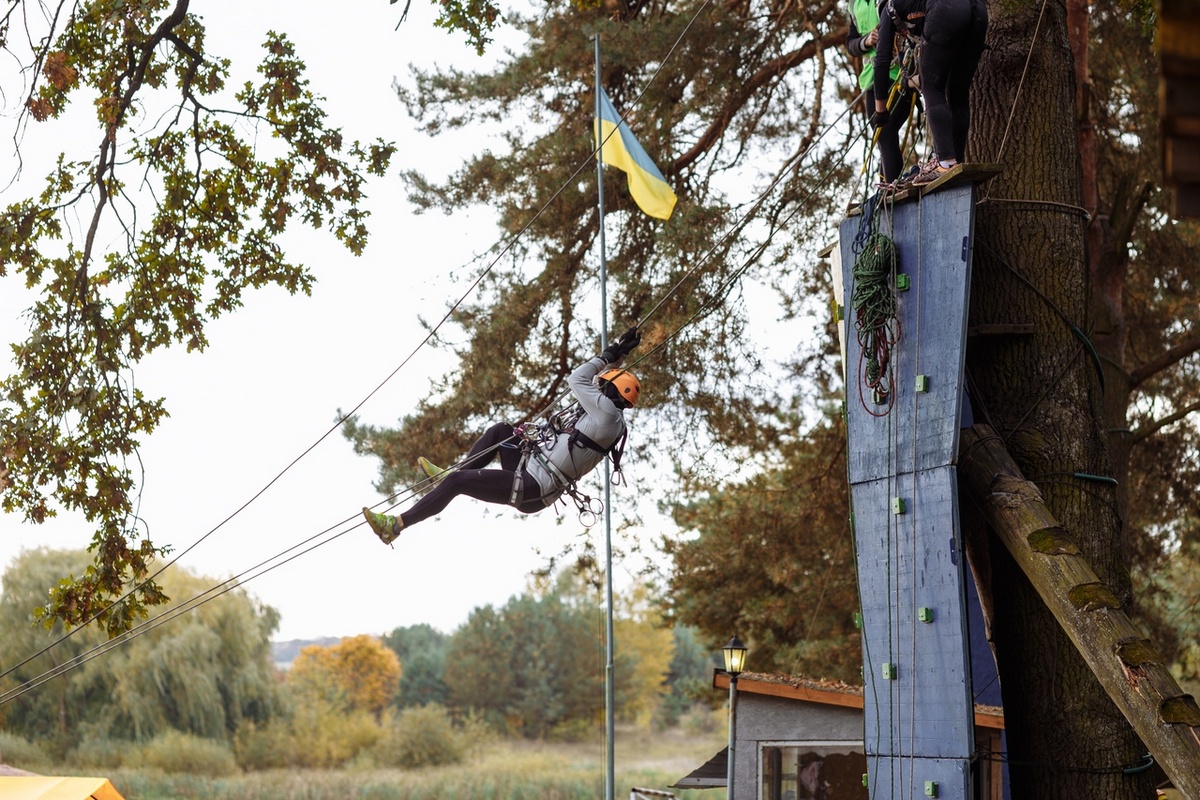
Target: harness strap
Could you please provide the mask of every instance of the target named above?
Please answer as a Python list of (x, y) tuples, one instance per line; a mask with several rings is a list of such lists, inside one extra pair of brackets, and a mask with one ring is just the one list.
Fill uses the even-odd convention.
[(571, 444), (585, 447), (601, 454), (610, 455), (615, 473), (621, 471), (620, 462), (628, 434), (628, 428), (624, 427), (621, 435), (613, 444), (606, 448), (602, 446), (578, 430), (572, 432), (570, 440)]
[(523, 487), (524, 482), (523, 478), (529, 455), (529, 452), (523, 445), (522, 450), (524, 451), (520, 460), (514, 473), (513, 485), (510, 495), (509, 504), (515, 507), (523, 500)]

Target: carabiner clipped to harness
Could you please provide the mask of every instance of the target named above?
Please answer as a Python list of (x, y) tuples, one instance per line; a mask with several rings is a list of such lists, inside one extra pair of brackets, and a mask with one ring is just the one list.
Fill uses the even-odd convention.
[(598, 522), (599, 516), (604, 510), (604, 504), (598, 499), (594, 500), (588, 496), (578, 492), (571, 492), (570, 495), (576, 504), (579, 522), (585, 527), (590, 527), (594, 525)]

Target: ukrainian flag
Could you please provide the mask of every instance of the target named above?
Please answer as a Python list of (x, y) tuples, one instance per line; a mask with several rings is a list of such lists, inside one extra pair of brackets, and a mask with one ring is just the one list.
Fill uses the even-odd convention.
[(602, 162), (626, 172), (629, 192), (641, 210), (653, 217), (665, 220), (671, 216), (677, 197), (661, 173), (616, 111), (602, 87), (599, 91), (600, 118), (597, 122), (596, 129)]

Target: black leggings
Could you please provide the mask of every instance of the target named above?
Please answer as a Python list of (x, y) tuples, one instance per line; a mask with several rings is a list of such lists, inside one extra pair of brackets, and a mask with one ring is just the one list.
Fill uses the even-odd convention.
[[(903, 167), (903, 159), (900, 143), (901, 130), (908, 118), (913, 100), (913, 89), (897, 94), (894, 106), (890, 110), (889, 122), (879, 129), (878, 144), (882, 165), (882, 174), (885, 183), (892, 183), (898, 178)], [(867, 88), (865, 97), (868, 120), (875, 109), (874, 88)]]
[[(509, 504), (521, 455), (519, 447), (520, 440), (511, 424), (497, 423), (487, 430), (475, 443), (459, 467), (445, 473), (432, 489), (410, 509), (400, 515), (405, 528), (439, 513), (456, 497), (464, 495), (489, 503)], [(547, 507), (541, 500), (541, 489), (534, 478), (524, 471), (522, 485), (524, 490), (515, 507), (522, 513), (532, 513)], [(483, 469), (498, 456), (501, 469)]]
[(983, 0), (929, 0), (924, 30), (920, 64), (921, 86), (935, 153), (940, 160), (954, 159), (961, 163), (965, 160), (965, 148), (970, 122), (970, 86), (984, 49), (988, 20), (987, 10)]

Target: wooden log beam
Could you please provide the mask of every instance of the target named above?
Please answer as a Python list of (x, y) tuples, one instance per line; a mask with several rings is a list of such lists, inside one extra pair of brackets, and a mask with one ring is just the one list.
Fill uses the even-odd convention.
[(1062, 528), (1047, 508), (1036, 486), (1024, 478), (998, 435), (987, 425), (979, 424), (962, 431), (958, 475), (968, 497), (978, 507), (1102, 685), (1184, 797), (1200, 798), (1200, 707), (1192, 696), (1183, 692), (1150, 641), (1132, 623), (1111, 589), (1102, 582), (1081, 554), (1073, 533)]

